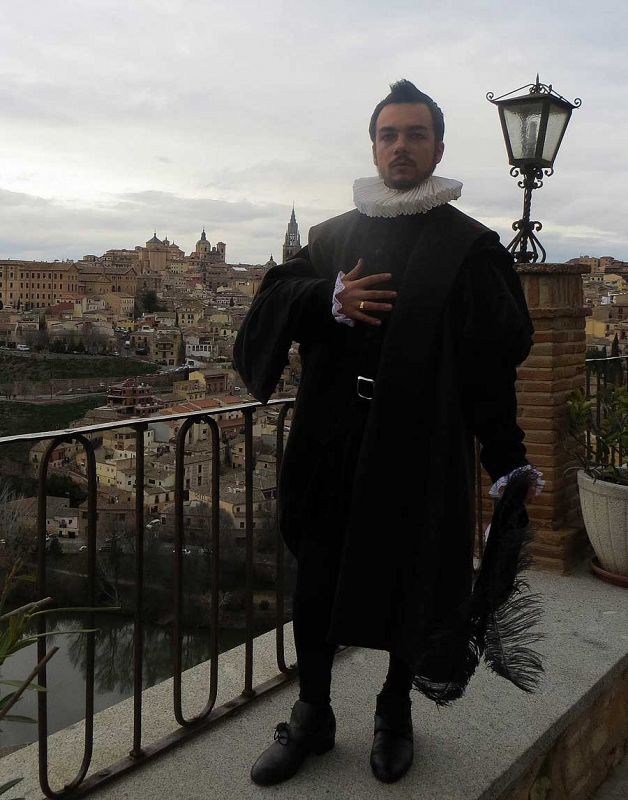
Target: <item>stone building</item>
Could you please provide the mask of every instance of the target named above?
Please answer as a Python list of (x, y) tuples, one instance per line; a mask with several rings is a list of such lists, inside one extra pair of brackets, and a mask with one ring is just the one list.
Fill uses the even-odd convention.
[(145, 247), (137, 246), (137, 249), (141, 273), (147, 272), (160, 273), (166, 271), (170, 263), (182, 260), (185, 255), (183, 250), (173, 242), (171, 243), (166, 236), (162, 242), (157, 236), (155, 231), (153, 237), (145, 243)]
[(126, 265), (114, 266), (98, 263), (83, 263), (78, 264), (79, 271), (78, 288), (79, 292), (89, 295), (104, 295), (118, 293), (135, 296), (138, 283), (138, 274), (134, 267)]
[(204, 228), (194, 250), (187, 257), (181, 248), (167, 238), (160, 240), (155, 233), (153, 237), (147, 241), (145, 247), (136, 247), (138, 255), (141, 273), (149, 272), (160, 274), (171, 272), (175, 274), (182, 274), (189, 270), (203, 269), (207, 265), (225, 263), (226, 246), (225, 242), (219, 242), (213, 247), (208, 240)]
[(159, 410), (164, 404), (155, 397), (151, 386), (135, 378), (129, 378), (124, 381), (109, 387), (107, 395), (107, 405), (121, 415), (134, 416), (146, 416)]
[(196, 242), (195, 253), (190, 256), (196, 255), (198, 261), (203, 261), (208, 264), (225, 263), (226, 247), (225, 242), (218, 242), (213, 248), (206, 237), (205, 229), (203, 228), (200, 239)]
[(3, 306), (28, 310), (36, 308), (46, 308), (61, 300), (65, 294), (78, 291), (79, 272), (74, 262), (42, 262), (10, 260), (0, 260), (0, 300)]

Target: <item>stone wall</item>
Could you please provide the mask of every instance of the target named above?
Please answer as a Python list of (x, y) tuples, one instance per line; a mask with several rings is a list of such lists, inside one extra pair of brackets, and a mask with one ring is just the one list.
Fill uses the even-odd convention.
[(624, 670), (563, 732), (544, 756), (539, 756), (522, 777), (508, 790), (500, 796), (497, 800), (588, 800), (628, 751), (628, 670)]

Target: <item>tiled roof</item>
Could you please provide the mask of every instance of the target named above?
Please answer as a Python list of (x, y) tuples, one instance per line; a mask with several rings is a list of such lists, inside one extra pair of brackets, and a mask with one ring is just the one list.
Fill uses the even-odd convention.
[(184, 413), (214, 409), (220, 407), (221, 403), (212, 398), (203, 398), (196, 400), (192, 400), (176, 404), (166, 408), (162, 409), (161, 413), (166, 414), (171, 414)]

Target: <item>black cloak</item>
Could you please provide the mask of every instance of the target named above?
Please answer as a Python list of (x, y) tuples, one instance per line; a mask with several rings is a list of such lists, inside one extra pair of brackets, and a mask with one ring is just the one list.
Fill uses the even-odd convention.
[[(521, 287), (510, 256), (495, 233), (450, 205), (405, 218), (403, 231), (411, 233), (409, 255), (396, 284), (399, 293), (382, 331), (374, 391), (352, 474), (351, 508), (343, 536), (343, 552), (328, 641), (392, 651), (415, 668), (415, 687), (440, 704), (460, 696), (469, 677), (459, 676), (460, 654), (468, 646), (473, 582), (473, 520), (474, 435), (481, 441), (481, 461), (493, 481), (526, 463), (524, 435), (516, 422), (515, 369), (530, 353), (533, 329)], [(278, 487), (280, 530), (290, 550), (297, 556), (303, 538), (319, 536), (319, 525), (335, 521), (333, 486), (340, 481), (334, 444), (344, 437), (355, 409), (356, 379), (362, 368), (359, 344), (370, 326), (358, 324), (351, 328), (335, 321), (330, 310), (337, 271), (349, 272), (362, 257), (371, 272), (393, 271), (386, 259), (395, 220), (372, 219), (354, 210), (311, 228), (308, 246), (289, 261), (268, 271), (240, 329), (234, 347), (234, 364), (251, 393), (263, 403), (269, 399), (285, 366), (292, 341), (299, 342), (302, 373)], [(510, 560), (513, 582), (520, 549), (516, 546)], [(441, 641), (440, 651), (453, 657), (434, 656), (434, 641)], [(514, 524), (520, 546), (525, 526)], [(521, 522), (521, 501), (514, 516)]]

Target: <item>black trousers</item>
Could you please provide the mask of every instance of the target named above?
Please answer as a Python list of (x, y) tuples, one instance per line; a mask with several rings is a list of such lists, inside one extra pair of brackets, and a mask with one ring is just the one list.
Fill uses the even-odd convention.
[[(307, 500), (312, 523), (302, 537), (299, 548), (296, 583), (293, 599), (293, 626), (299, 673), (300, 690), (299, 699), (312, 704), (326, 704), (330, 702), (332, 666), (337, 645), (326, 640), (336, 588), (342, 552), (343, 535), (349, 513), (352, 479), (368, 409), (367, 401), (360, 401), (352, 414), (342, 436), (338, 436), (326, 450), (319, 470), (327, 476), (318, 497)], [(390, 654), (388, 672), (382, 690), (386, 696), (407, 698), (412, 685), (412, 672), (403, 661)]]

